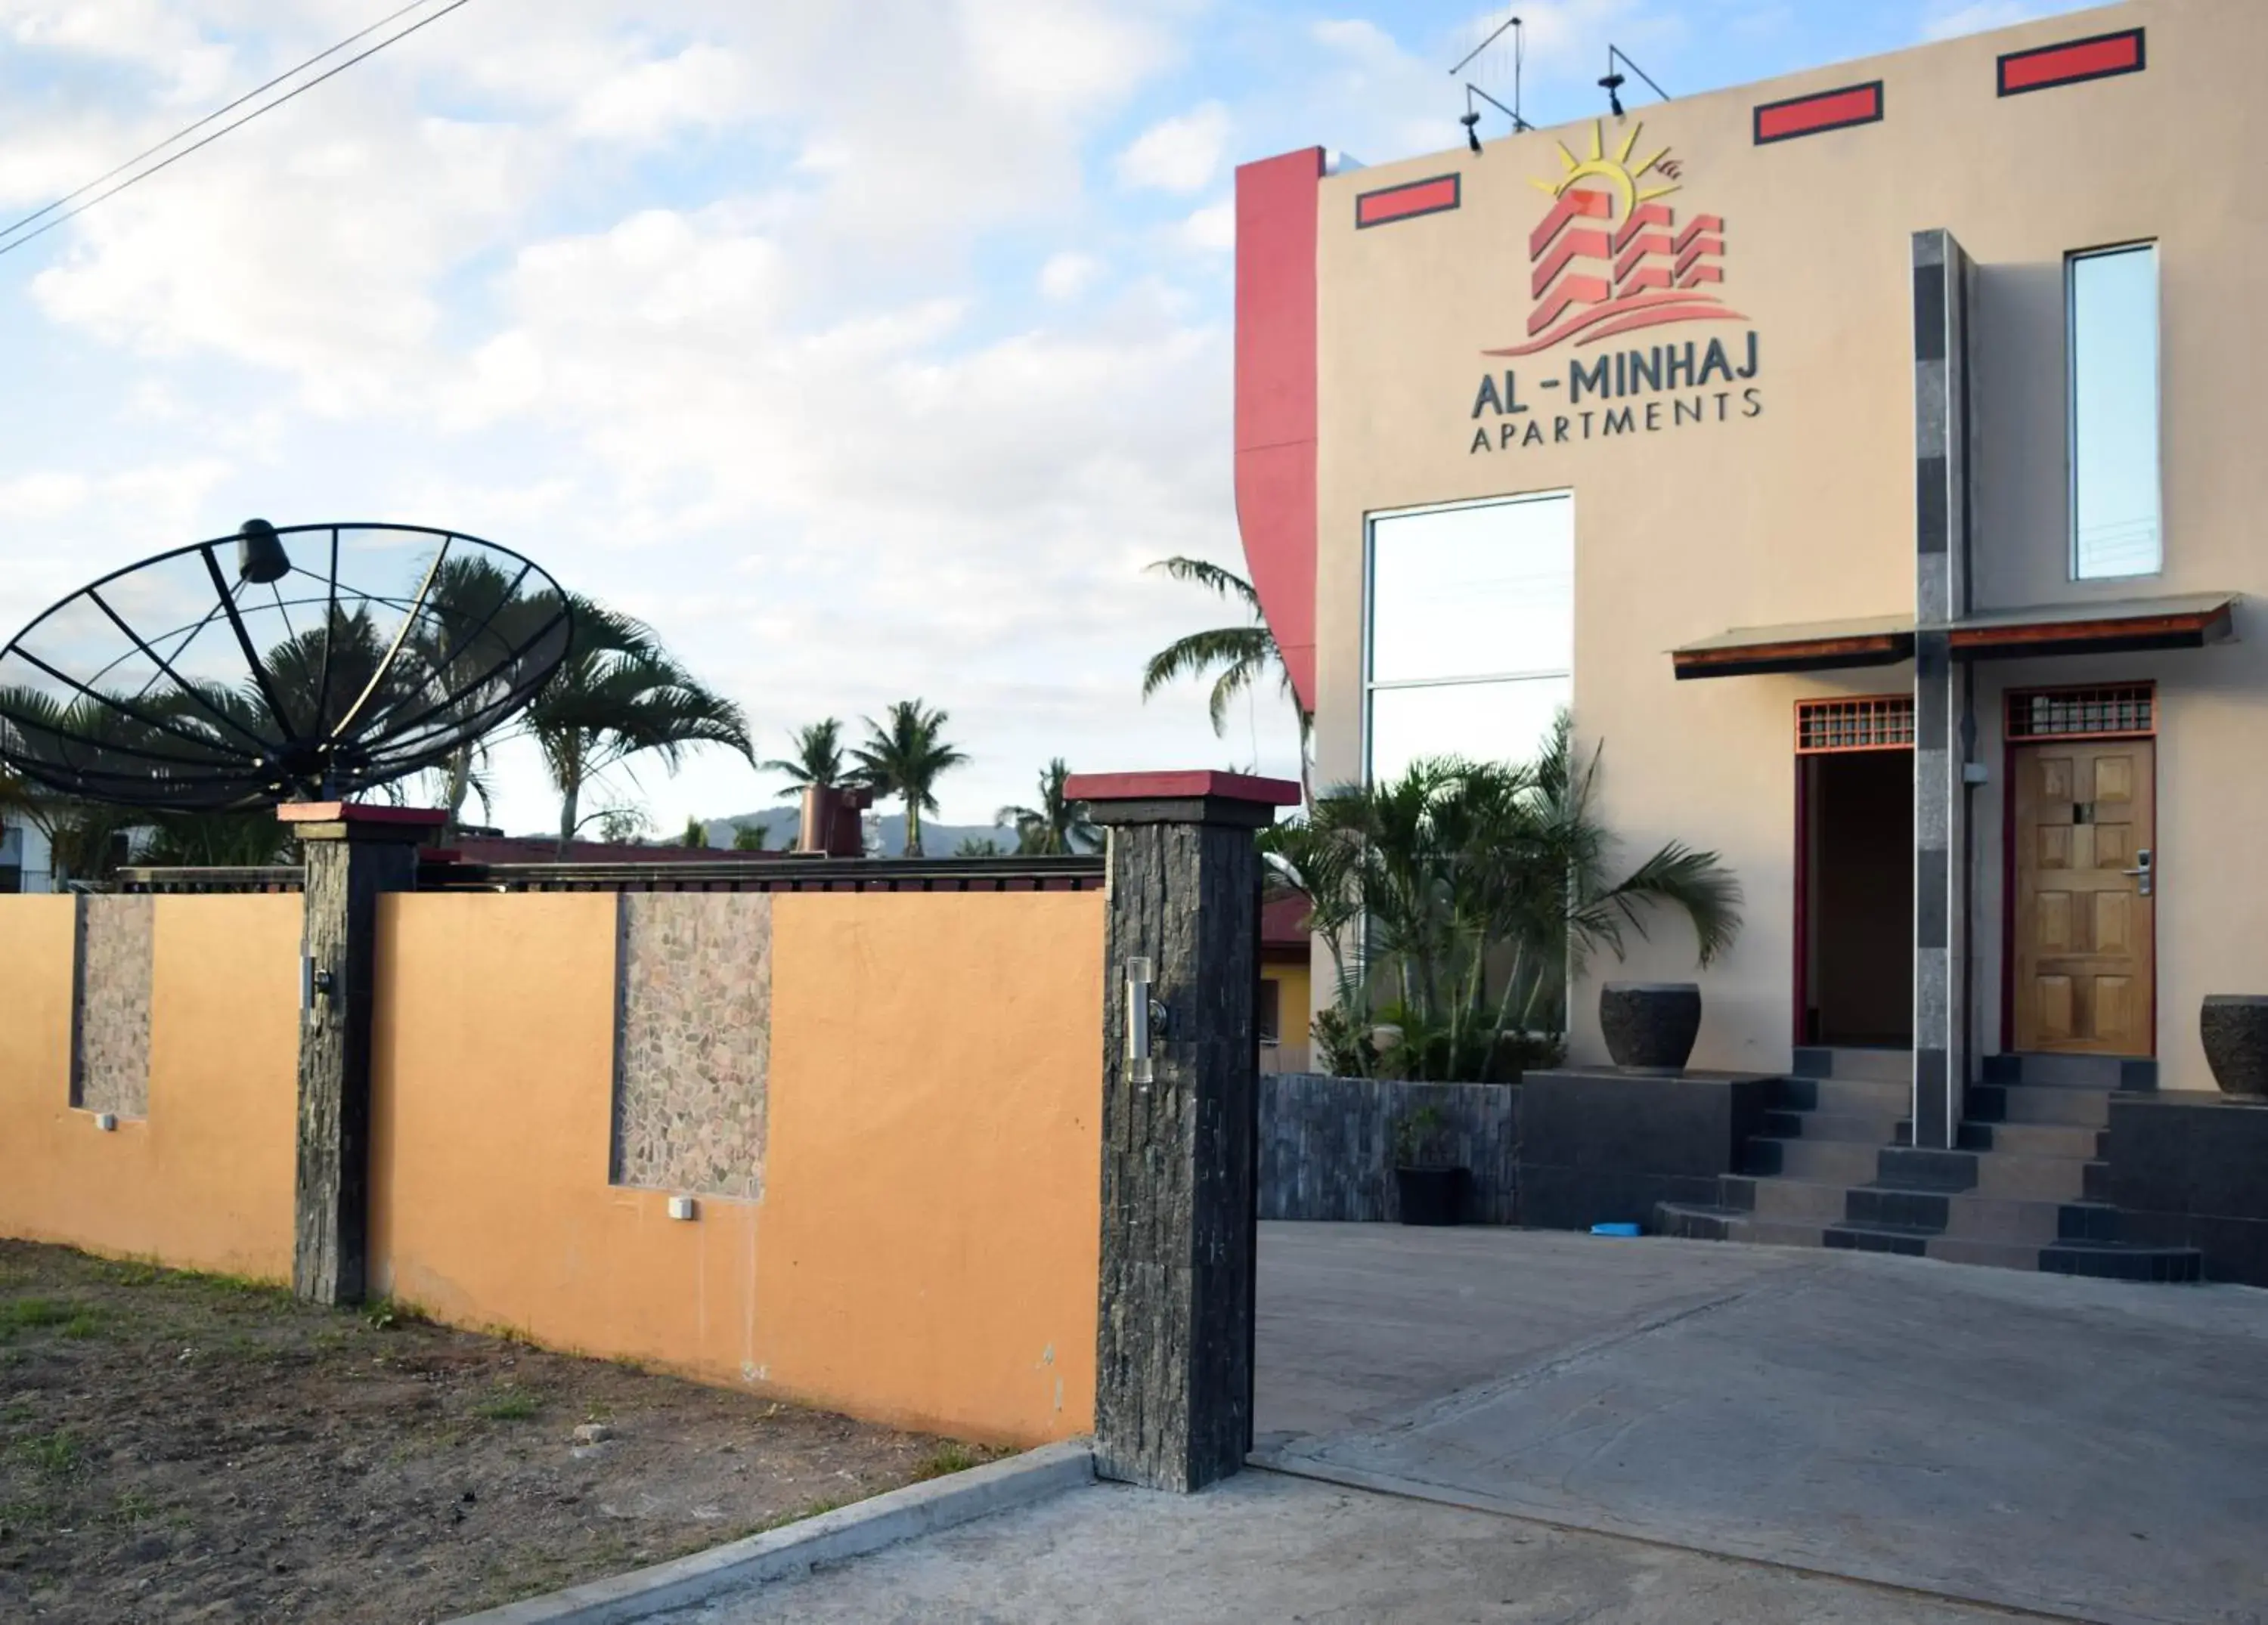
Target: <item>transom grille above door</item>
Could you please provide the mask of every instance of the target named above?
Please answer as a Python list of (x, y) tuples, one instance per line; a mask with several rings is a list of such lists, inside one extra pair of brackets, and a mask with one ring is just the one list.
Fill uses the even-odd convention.
[(2007, 697), (2007, 735), (2010, 740), (2124, 738), (2154, 735), (2155, 732), (2154, 688), (2149, 681), (2124, 685), (2010, 692)]
[(1873, 750), (1911, 749), (1915, 742), (1915, 703), (1910, 694), (1799, 702), (1797, 709), (1796, 752), (1800, 755)]

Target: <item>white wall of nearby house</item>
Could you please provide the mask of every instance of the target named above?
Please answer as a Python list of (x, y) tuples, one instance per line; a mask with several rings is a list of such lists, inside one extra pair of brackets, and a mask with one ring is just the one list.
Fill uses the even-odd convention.
[[(12, 820), (0, 821), (0, 887), (25, 893), (46, 893), (53, 890), (50, 857), (47, 842), (36, 827)], [(12, 886), (5, 886), (12, 879)]]

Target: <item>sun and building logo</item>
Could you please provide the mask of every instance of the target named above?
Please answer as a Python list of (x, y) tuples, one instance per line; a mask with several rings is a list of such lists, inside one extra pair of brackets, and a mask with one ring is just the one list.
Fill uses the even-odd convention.
[(1680, 224), (1676, 210), (1662, 200), (1680, 191), (1681, 165), (1666, 147), (1638, 158), (1644, 126), (1637, 123), (1611, 151), (1601, 121), (1594, 122), (1587, 158), (1561, 143), (1562, 174), (1531, 182), (1554, 201), (1529, 238), (1529, 282), (1534, 304), (1524, 342), (1483, 351), (1489, 356), (1516, 357), (1535, 354), (1569, 341), (1587, 346), (1623, 333), (1686, 321), (1746, 320), (1718, 298), (1724, 282), (1725, 227), (1719, 216), (1697, 212)]

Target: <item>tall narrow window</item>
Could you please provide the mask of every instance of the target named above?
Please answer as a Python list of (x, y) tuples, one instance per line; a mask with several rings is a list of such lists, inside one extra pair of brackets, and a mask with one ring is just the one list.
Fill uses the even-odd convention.
[(2067, 261), (2072, 539), (2072, 574), (2080, 579), (2149, 575), (2161, 570), (2163, 560), (2160, 474), (2158, 268), (2155, 244), (2143, 245), (2072, 255)]
[(1393, 779), (1417, 759), (1453, 754), (1480, 761), (1528, 761), (1571, 697), (1573, 632), (1572, 500), (1565, 492), (1374, 515), (1370, 521), (1370, 581), (1366, 724), (1367, 768), (1373, 783)]

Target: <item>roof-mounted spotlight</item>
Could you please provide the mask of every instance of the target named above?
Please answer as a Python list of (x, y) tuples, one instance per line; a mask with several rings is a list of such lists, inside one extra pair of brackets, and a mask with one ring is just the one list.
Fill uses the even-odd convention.
[(1475, 99), (1485, 101), (1508, 117), (1513, 135), (1534, 129), (1519, 112), (1521, 101), (1521, 84), (1524, 57), (1524, 23), (1516, 14), (1499, 26), (1448, 70), (1454, 77), (1507, 31), (1513, 34), (1513, 105), (1509, 107), (1469, 81), (1466, 83), (1467, 110), (1459, 121), (1466, 129), (1469, 150), (1477, 156), (1483, 152), (1483, 144), (1477, 130), (1482, 118)]
[(1643, 70), (1616, 47), (1609, 44), (1608, 74), (1597, 81), (1600, 87), (1607, 92), (1611, 114), (1619, 119), (1625, 116), (1625, 110), (1619, 95), (1620, 89), (1630, 81), (1621, 70), (1626, 69), (1665, 102), (1670, 99), (1666, 92)]

